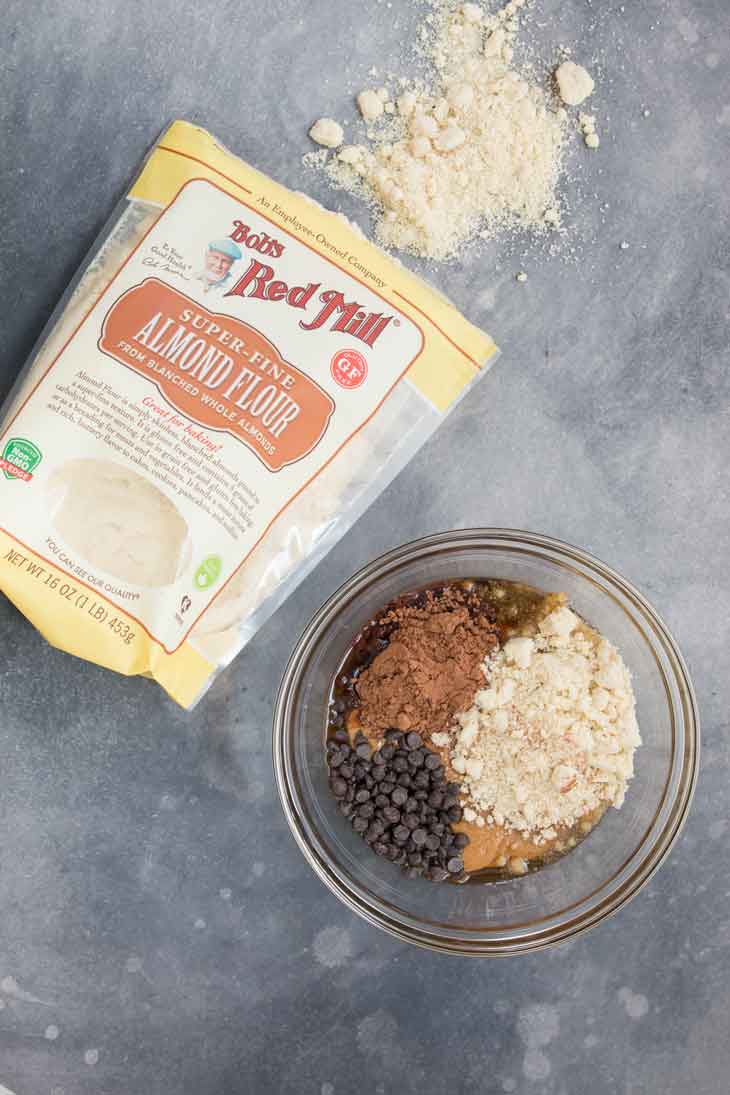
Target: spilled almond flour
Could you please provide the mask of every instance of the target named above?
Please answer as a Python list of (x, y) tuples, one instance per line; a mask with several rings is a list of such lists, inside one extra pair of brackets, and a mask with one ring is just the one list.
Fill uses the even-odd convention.
[[(531, 70), (516, 63), (514, 54), (525, 0), (512, 0), (495, 11), (482, 4), (438, 0), (424, 19), (418, 36), (419, 50), (430, 64), (431, 79), (396, 78), (388, 85), (363, 89), (357, 97), (358, 110), (369, 127), (365, 143), (343, 145), (319, 162), (332, 183), (365, 199), (374, 210), (376, 239), (384, 246), (434, 260), (454, 258), (475, 238), (491, 239), (517, 228), (545, 238), (559, 230), (565, 213), (560, 183), (564, 182), (566, 148), (578, 126), (563, 104), (582, 102), (594, 89), (589, 72), (572, 62), (563, 62), (555, 76), (538, 81)], [(593, 148), (598, 138), (592, 129), (588, 146)]]

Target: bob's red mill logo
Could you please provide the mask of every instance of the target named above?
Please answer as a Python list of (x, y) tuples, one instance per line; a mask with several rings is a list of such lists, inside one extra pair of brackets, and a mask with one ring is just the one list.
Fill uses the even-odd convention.
[[(394, 316), (381, 313), (369, 312), (358, 301), (348, 301), (342, 292), (333, 288), (323, 288), (322, 283), (310, 282), (306, 285), (293, 286), (277, 278), (274, 266), (252, 257), (248, 268), (224, 296), (248, 297), (274, 302), (284, 302), (289, 306), (306, 312), (314, 301), (319, 307), (311, 319), (299, 321), (299, 326), (306, 331), (316, 330), (328, 325), (330, 330), (345, 334), (373, 347), (383, 332), (394, 320)], [(235, 220), (229, 237), (234, 241), (271, 258), (278, 258), (285, 252), (285, 245), (263, 233), (254, 231), (240, 220)]]

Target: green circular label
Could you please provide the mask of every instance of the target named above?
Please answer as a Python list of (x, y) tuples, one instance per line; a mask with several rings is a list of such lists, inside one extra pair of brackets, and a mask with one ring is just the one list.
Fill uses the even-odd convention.
[(194, 576), (194, 584), (197, 590), (205, 590), (213, 586), (220, 576), (222, 569), (222, 562), (220, 557), (212, 555), (203, 560), (197, 569)]

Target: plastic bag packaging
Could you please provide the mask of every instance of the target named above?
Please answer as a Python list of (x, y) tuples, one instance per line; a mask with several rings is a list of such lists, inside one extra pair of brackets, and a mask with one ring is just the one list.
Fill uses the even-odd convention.
[(230, 153), (205, 131), (178, 120), (155, 143), (140, 172), (55, 312), (5, 405), (0, 430), (0, 588), (53, 645), (118, 672), (153, 677), (184, 707), (191, 707), (279, 604), (393, 478), (497, 355), (492, 339), (466, 321), (446, 299), (366, 240), (346, 219), (273, 182)]

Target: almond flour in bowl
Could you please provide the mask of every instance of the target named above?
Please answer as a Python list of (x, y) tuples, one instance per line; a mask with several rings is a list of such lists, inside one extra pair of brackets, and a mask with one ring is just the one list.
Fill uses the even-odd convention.
[[(338, 898), (365, 919), (403, 941), (444, 952), (478, 956), (501, 956), (534, 950), (570, 938), (601, 922), (632, 898), (668, 854), (686, 818), (696, 778), (698, 759), (698, 718), (692, 686), (675, 642), (656, 612), (628, 581), (582, 550), (534, 533), (477, 529), (439, 534), (399, 547), (364, 567), (341, 587), (314, 616), (297, 643), (282, 681), (275, 711), (273, 753), (278, 790), (289, 826), (309, 864)], [(491, 876), (497, 884), (435, 885), (421, 877), (409, 878), (384, 855), (372, 854), (344, 814), (332, 789), (323, 746), (331, 686), (350, 643), (388, 605), (405, 592), (488, 575), (538, 590), (562, 590), (578, 615), (619, 649), (632, 677), (642, 741), (636, 771), (621, 809), (608, 809), (585, 843), (571, 854), (560, 854), (516, 882), (498, 868)], [(505, 603), (504, 614), (515, 612), (508, 626), (521, 626), (518, 607)]]

